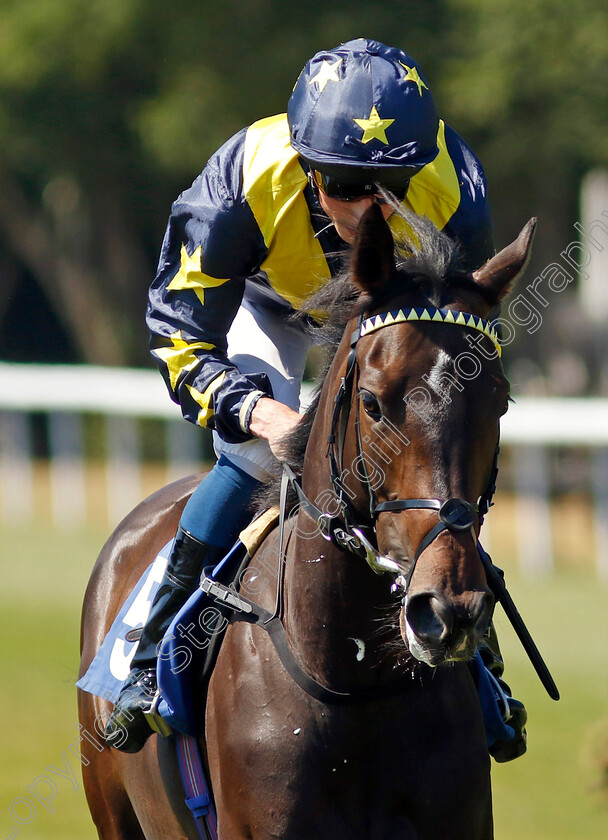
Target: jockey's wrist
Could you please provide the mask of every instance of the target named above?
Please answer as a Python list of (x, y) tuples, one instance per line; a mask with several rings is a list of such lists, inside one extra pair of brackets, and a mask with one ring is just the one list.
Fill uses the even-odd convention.
[(250, 425), (252, 413), (259, 400), (264, 397), (268, 397), (268, 394), (260, 390), (256, 390), (247, 395), (243, 401), (239, 410), (239, 423), (243, 432), (250, 434)]

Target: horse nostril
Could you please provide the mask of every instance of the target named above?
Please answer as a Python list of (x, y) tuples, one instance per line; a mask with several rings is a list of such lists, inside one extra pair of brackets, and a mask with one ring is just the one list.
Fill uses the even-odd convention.
[(428, 642), (438, 642), (445, 638), (452, 631), (452, 618), (451, 611), (443, 603), (441, 599), (436, 597), (432, 592), (417, 594), (406, 600), (406, 620), (418, 639)]
[(490, 592), (481, 591), (470, 593), (464, 603), (451, 603), (436, 593), (430, 592), (419, 593), (406, 600), (405, 612), (407, 623), (420, 641), (433, 644), (441, 643), (449, 645), (463, 639), (465, 634), (480, 638), (485, 631), (490, 618), (494, 600)]

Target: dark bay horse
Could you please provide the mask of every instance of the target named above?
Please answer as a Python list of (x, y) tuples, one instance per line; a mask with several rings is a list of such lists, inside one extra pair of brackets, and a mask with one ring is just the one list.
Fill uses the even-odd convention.
[[(295, 666), (325, 691), (349, 695), (343, 702), (315, 698), (300, 687), (285, 669), (268, 634), (259, 626), (239, 621), (229, 625), (204, 702), (199, 703), (200, 738), (214, 792), (221, 840), (317, 840), (488, 840), (493, 837), (489, 758), (476, 688), (468, 664), (490, 620), (493, 603), (477, 548), (480, 509), (491, 483), (500, 417), (507, 408), (508, 386), (500, 364), (497, 339), (486, 319), (508, 294), (526, 262), (535, 224), (531, 220), (516, 241), (474, 273), (459, 272), (446, 237), (409, 217), (411, 254), (396, 264), (393, 236), (375, 205), (364, 216), (354, 245), (349, 281), (330, 289), (334, 310), (350, 315), (315, 405), (303, 421), (287, 460), (296, 465), (298, 442), (303, 447), (301, 498), (285, 525), (282, 542), (276, 527), (256, 551), (242, 588), (270, 613), (277, 605)], [(197, 838), (179, 792), (170, 739), (151, 738), (139, 754), (127, 755), (83, 741), (84, 781), (91, 812), (102, 840)], [(173, 536), (184, 504), (199, 478), (177, 482), (144, 501), (118, 528), (101, 553), (88, 588), (83, 611), (81, 668), (84, 673), (124, 599), (161, 547)], [(80, 692), (80, 721), (89, 734), (108, 711), (108, 702)]]

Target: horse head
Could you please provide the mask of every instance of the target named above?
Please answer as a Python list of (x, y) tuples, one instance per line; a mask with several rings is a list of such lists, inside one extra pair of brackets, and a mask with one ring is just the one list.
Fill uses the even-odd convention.
[[(357, 434), (344, 442), (340, 473), (348, 472), (350, 504), (360, 519), (373, 519), (378, 553), (398, 570), (404, 594), (400, 616), (401, 636), (414, 657), (430, 665), (470, 659), (489, 623), (494, 604), (477, 547), (481, 518), (491, 500), (499, 435), (499, 420), (508, 408), (509, 385), (501, 367), (499, 338), (490, 320), (526, 266), (536, 221), (531, 219), (514, 242), (473, 273), (455, 269), (446, 238), (424, 222), (407, 221), (415, 226), (408, 258), (396, 261), (393, 236), (377, 205), (373, 205), (361, 221), (352, 256), (351, 279), (360, 291), (359, 329), (352, 343), (351, 361), (356, 368), (349, 411), (356, 413)], [(423, 258), (429, 235), (441, 253), (439, 272), (428, 271)], [(350, 461), (357, 469), (344, 470)]]

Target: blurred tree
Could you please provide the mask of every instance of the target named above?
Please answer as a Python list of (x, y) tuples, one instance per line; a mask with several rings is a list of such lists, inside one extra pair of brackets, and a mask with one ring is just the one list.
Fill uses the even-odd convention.
[[(391, 42), (402, 25), (403, 3), (387, 0), (381, 3), (310, 2), (305, 14), (295, 0), (226, 0), (221, 4), (207, 0), (184, 0), (177, 6), (165, 0), (66, 0), (54, 5), (43, 0), (0, 0), (3, 25), (0, 34), (0, 236), (4, 252), (0, 265), (3, 293), (0, 314), (12, 319), (10, 352), (6, 348), (6, 329), (0, 337), (0, 355), (16, 358), (26, 351), (15, 344), (15, 335), (26, 336), (27, 311), (16, 311), (15, 288), (23, 284), (26, 272), (33, 276), (69, 336), (78, 360), (108, 364), (139, 364), (148, 359), (143, 316), (147, 286), (152, 276), (171, 199), (197, 175), (209, 155), (235, 131), (257, 118), (284, 110), (295, 79), (304, 62), (318, 49), (364, 33)], [(412, 10), (408, 24), (408, 42), (433, 55), (430, 21), (440, 19), (441, 3), (435, 0)]]
[[(431, 0), (423, 4), (392, 0), (312, 0), (304, 7), (293, 0), (183, 0), (177, 5), (165, 0), (26, 0), (0, 0), (0, 246), (0, 320), (11, 317), (11, 358), (19, 357), (18, 335), (27, 343), (27, 298), (17, 294), (33, 277), (64, 329), (76, 360), (108, 364), (140, 364), (148, 360), (143, 310), (171, 200), (198, 175), (208, 156), (231, 134), (257, 118), (284, 110), (298, 71), (316, 50), (362, 35), (401, 46), (418, 58), (433, 89), (441, 113), (473, 146), (487, 166), (500, 245), (534, 212), (544, 217), (541, 230), (555, 230), (555, 242), (563, 248), (563, 231), (574, 219), (578, 181), (587, 168), (606, 159), (606, 92), (602, 72), (606, 65), (607, 23), (601, 0), (582, 0), (576, 6), (563, 0)], [(0, 328), (0, 356), (7, 356), (7, 331)]]
[(141, 279), (148, 271), (140, 237), (132, 234), (131, 216), (136, 210), (133, 197), (140, 187), (141, 171), (133, 166), (133, 142), (124, 119), (131, 102), (140, 96), (146, 84), (130, 56), (129, 42), (138, 17), (146, 8), (139, 0), (107, 0), (91, 3), (69, 0), (54, 5), (41, 0), (22, 3), (4, 0), (0, 36), (0, 234), (5, 250), (32, 274), (73, 342), (78, 358), (90, 362), (123, 363), (134, 358), (131, 312), (142, 307)]
[[(579, 191), (585, 173), (598, 166), (608, 167), (608, 8), (603, 0), (532, 0), (446, 0), (453, 25), (437, 92), (452, 122), (480, 155), (487, 173), (495, 223), (495, 242), (499, 247), (508, 242), (531, 215), (539, 216), (539, 226), (527, 276), (530, 283), (547, 265), (560, 259), (560, 252), (579, 237), (573, 225), (579, 218)], [(590, 325), (586, 325), (573, 285), (543, 312), (543, 328), (532, 334), (521, 328), (508, 356), (518, 369), (517, 356), (537, 360), (545, 376), (564, 368), (556, 355), (571, 352), (584, 359), (587, 368), (594, 368)], [(581, 378), (577, 386), (595, 391), (599, 387), (595, 378)], [(522, 384), (514, 368), (511, 377), (516, 384)], [(550, 389), (557, 384), (554, 376)]]
[(499, 228), (498, 241), (507, 241), (531, 214), (541, 217), (542, 260), (556, 259), (562, 248), (577, 235), (572, 228), (576, 215), (580, 180), (586, 171), (598, 165), (608, 165), (608, 88), (605, 81), (608, 68), (608, 11), (604, 0), (532, 0), (447, 0), (452, 26), (438, 91), (451, 120), (480, 154), (489, 179), (492, 203)]

